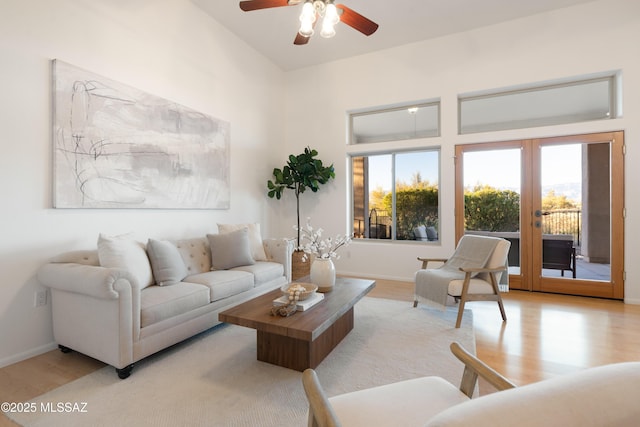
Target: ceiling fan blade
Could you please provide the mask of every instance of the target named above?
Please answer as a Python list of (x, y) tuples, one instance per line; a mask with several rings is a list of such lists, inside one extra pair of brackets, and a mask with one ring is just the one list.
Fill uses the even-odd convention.
[[(311, 37), (312, 36), (307, 37), (302, 35), (298, 32), (295, 39), (294, 40), (294, 45), (306, 45), (309, 41)], [(312, 28), (315, 29), (316, 24), (318, 21), (317, 16), (316, 14), (316, 18), (312, 25)]]
[(299, 3), (299, 1), (279, 0), (247, 0), (243, 1), (240, 1), (239, 6), (244, 11), (249, 11), (270, 8), (293, 5)]
[(340, 21), (348, 25), (366, 35), (369, 36), (377, 30), (379, 26), (374, 22), (356, 12), (344, 5), (340, 4), (336, 4), (336, 8), (342, 10), (340, 17)]
[(311, 37), (306, 37), (299, 34), (301, 33), (297, 33), (294, 41), (294, 45), (306, 45), (309, 41)]

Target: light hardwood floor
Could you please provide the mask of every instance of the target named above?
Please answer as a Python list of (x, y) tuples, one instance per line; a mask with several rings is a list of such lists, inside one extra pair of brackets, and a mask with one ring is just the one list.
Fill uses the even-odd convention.
[[(493, 302), (473, 302), (466, 305), (473, 312), (476, 341), (476, 353), (478, 357), (518, 385), (523, 385), (582, 369), (612, 363), (640, 360), (640, 306), (625, 304), (621, 301), (521, 291), (513, 291), (502, 294), (508, 321), (502, 323), (497, 304)], [(413, 283), (378, 280), (376, 288), (368, 295), (409, 301), (413, 300)], [(494, 391), (489, 385), (480, 383), (480, 393), (486, 394)]]
[[(476, 352), (479, 357), (518, 385), (523, 385), (588, 367), (626, 361), (640, 360), (640, 306), (626, 305), (618, 301), (518, 291), (513, 291), (503, 295), (508, 321), (503, 324), (495, 302), (474, 302), (467, 305), (473, 312), (476, 341)], [(103, 363), (76, 353), (63, 354), (58, 349), (33, 358), (0, 369), (0, 402), (23, 402), (103, 367)], [(413, 301), (413, 283), (378, 280), (376, 287), (369, 296), (407, 301), (408, 306)], [(480, 393), (485, 394), (493, 392), (489, 385), (480, 383)], [(15, 425), (4, 416), (0, 416), (0, 427)]]

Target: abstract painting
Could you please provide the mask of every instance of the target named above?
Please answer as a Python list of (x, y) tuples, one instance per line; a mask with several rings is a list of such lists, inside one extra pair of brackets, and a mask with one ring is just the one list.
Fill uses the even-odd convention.
[(176, 209), (228, 209), (230, 201), (229, 164), (230, 124), (164, 99), (149, 94), (58, 60), (53, 60), (53, 75), (54, 208), (153, 208)]

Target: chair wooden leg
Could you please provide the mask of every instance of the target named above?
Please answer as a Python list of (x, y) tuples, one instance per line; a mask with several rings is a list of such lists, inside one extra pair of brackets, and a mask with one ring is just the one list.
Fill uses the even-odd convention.
[(460, 328), (464, 309), (467, 299), (469, 288), (471, 276), (471, 272), (466, 272), (465, 277), (463, 283), (461, 294), (459, 297), (460, 300), (459, 305), (458, 314), (455, 328)]
[(464, 298), (460, 300), (457, 318), (455, 328), (460, 328), (464, 310), (465, 303), (465, 299)]
[(497, 302), (498, 302), (499, 307), (503, 321), (507, 321), (506, 314), (503, 303), (501, 298), (500, 296)]
[(496, 273), (491, 273), (490, 276), (490, 282), (492, 285), (497, 301), (499, 308), (503, 321), (507, 321), (506, 314), (501, 296), (500, 297), (500, 292), (497, 278), (495, 274)]

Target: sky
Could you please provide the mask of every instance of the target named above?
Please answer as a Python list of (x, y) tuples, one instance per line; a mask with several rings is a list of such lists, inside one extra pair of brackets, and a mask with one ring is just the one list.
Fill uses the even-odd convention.
[[(396, 172), (396, 179), (406, 183), (411, 183), (413, 176), (419, 171), (423, 181), (428, 181), (433, 184), (438, 184), (438, 167), (439, 153), (436, 151), (426, 151), (422, 152), (403, 153), (395, 155), (398, 164)], [(370, 184), (370, 188), (373, 189), (380, 187), (388, 191), (391, 189), (392, 178), (392, 170), (391, 155), (369, 156)]]
[[(520, 184), (520, 148), (514, 149), (471, 152), (465, 153), (464, 166), (465, 186), (474, 185), (478, 183), (487, 184), (496, 188), (518, 188)], [(572, 144), (570, 145), (551, 145), (542, 147), (541, 182), (542, 186), (581, 182), (582, 173), (581, 144)]]
[[(487, 184), (496, 188), (520, 188), (520, 148), (498, 150), (469, 152), (465, 153), (464, 168), (465, 186), (472, 186), (476, 184)], [(582, 174), (581, 163), (580, 144), (544, 146), (542, 150), (542, 186), (580, 182)], [(423, 180), (432, 183), (438, 183), (438, 160), (439, 156), (437, 151), (425, 151), (425, 152), (398, 154), (396, 176), (397, 180), (410, 183), (415, 173), (419, 171)], [(392, 173), (391, 155), (369, 156), (370, 188), (374, 189), (380, 187), (388, 191), (391, 189)]]

